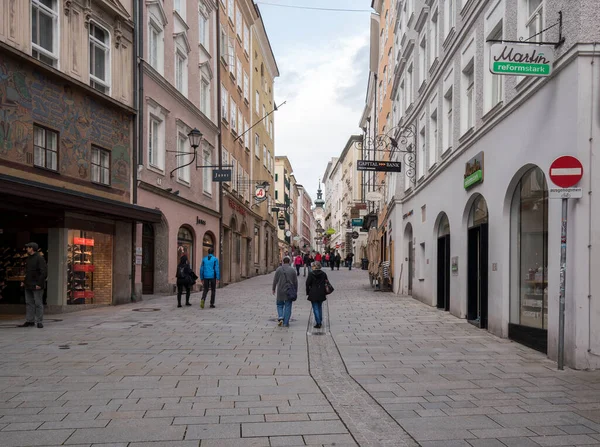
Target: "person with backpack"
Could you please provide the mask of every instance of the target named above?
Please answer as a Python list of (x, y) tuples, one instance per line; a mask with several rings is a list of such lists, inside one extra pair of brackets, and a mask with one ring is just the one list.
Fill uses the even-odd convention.
[(339, 271), (341, 262), (341, 256), (338, 251), (337, 253), (336, 251), (335, 258), (335, 264), (337, 268), (338, 272)]
[(352, 270), (352, 267), (354, 255), (352, 252), (349, 252), (346, 257), (346, 262), (349, 269), (350, 270)]
[(220, 271), (218, 258), (214, 256), (214, 249), (209, 247), (207, 256), (203, 258), (200, 269), (200, 278), (203, 283), (203, 293), (200, 304), (200, 308), (204, 308), (205, 302), (209, 289), (211, 290), (211, 295), (210, 308), (215, 308), (216, 285), (220, 282)]
[(319, 329), (322, 327), (322, 304), (326, 299), (326, 285), (328, 282), (328, 278), (326, 274), (323, 270), (320, 262), (315, 262), (313, 266), (313, 270), (309, 275), (306, 281), (306, 293), (309, 301), (311, 301), (315, 320), (314, 328)]
[(182, 307), (181, 301), (183, 290), (185, 287), (186, 295), (186, 306), (191, 306), (190, 299), (191, 287), (194, 281), (193, 278), (194, 274), (192, 269), (189, 264), (189, 261), (187, 255), (182, 255), (179, 263), (177, 267), (176, 277), (177, 279), (177, 296), (178, 308)]
[(286, 256), (283, 260), (283, 264), (276, 270), (272, 287), (272, 292), (276, 297), (278, 316), (278, 326), (289, 327), (289, 323), (291, 318), (293, 301), (295, 301), (297, 296), (298, 282), (296, 273), (290, 265), (291, 259)]
[(299, 276), (300, 272), (300, 268), (302, 267), (303, 263), (303, 259), (301, 255), (299, 253), (295, 258), (294, 263), (295, 269), (296, 267), (297, 276)]

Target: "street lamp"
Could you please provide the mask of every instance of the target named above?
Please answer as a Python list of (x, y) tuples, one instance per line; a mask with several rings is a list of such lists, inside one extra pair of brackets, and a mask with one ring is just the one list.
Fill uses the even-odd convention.
[(196, 127), (189, 132), (188, 136), (190, 143), (191, 147), (195, 150), (200, 146), (200, 143), (202, 139), (203, 135)]

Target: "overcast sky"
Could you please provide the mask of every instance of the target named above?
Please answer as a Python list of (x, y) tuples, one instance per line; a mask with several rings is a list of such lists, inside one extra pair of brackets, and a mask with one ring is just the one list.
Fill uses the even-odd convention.
[(318, 184), (331, 157), (339, 155), (352, 134), (361, 133), (358, 124), (364, 107), (368, 75), (368, 62), (369, 12), (335, 12), (286, 8), (269, 5), (265, 3), (313, 7), (370, 10), (371, 0), (257, 0), (280, 71), (280, 78), (275, 81), (275, 93), (276, 103), (287, 102), (275, 115), (275, 154), (289, 156), (297, 182), (305, 186), (314, 201)]

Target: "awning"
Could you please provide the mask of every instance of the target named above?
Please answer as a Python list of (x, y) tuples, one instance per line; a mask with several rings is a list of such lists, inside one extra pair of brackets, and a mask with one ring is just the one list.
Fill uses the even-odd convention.
[(50, 204), (71, 211), (78, 211), (99, 216), (104, 216), (119, 220), (133, 221), (151, 223), (160, 223), (162, 215), (161, 211), (121, 202), (46, 184), (6, 175), (0, 174), (0, 206), (4, 201), (6, 196), (29, 200), (35, 203)]

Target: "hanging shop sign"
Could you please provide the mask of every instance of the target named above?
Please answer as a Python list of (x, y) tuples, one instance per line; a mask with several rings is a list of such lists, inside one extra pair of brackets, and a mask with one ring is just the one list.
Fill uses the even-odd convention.
[(367, 201), (373, 202), (377, 202), (382, 200), (383, 197), (381, 193), (375, 191), (371, 191), (367, 193), (365, 197)]
[(330, 228), (324, 232), (328, 235), (332, 235), (336, 233), (336, 230), (332, 228)]
[(527, 45), (516, 43), (496, 43), (491, 46), (490, 53), (490, 70), (492, 74), (544, 77), (549, 76), (552, 72), (552, 67), (554, 60), (554, 50), (552, 46), (546, 45)]
[(267, 199), (267, 195), (266, 188), (262, 186), (256, 186), (255, 191), (255, 195), (256, 203), (260, 203)]
[(401, 172), (401, 162), (391, 161), (383, 161), (361, 160), (357, 160), (357, 171), (365, 171), (388, 172)]
[(363, 224), (363, 219), (361, 218), (353, 218), (352, 221), (352, 226), (362, 226)]
[(353, 231), (355, 232), (352, 232), (352, 239), (358, 239), (359, 237), (359, 233), (357, 231)]
[(485, 153), (481, 152), (467, 162), (465, 167), (464, 182), (464, 188), (467, 190), (474, 186), (478, 184), (483, 183), (484, 177), (484, 154)]
[(212, 174), (212, 181), (215, 182), (230, 182), (232, 177), (232, 170), (230, 169), (213, 169)]

